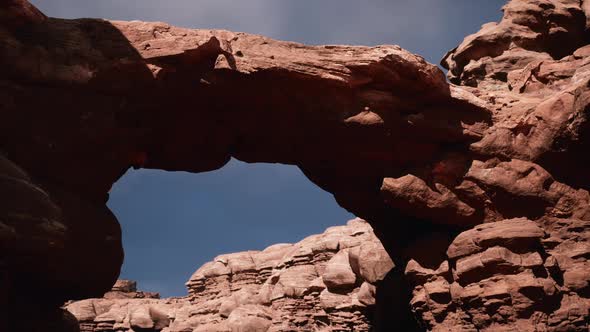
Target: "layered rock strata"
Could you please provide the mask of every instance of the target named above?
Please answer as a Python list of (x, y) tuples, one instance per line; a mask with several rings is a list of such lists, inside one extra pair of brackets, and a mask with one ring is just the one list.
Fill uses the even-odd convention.
[[(504, 16), (501, 22), (484, 25), (478, 33), (469, 36), (443, 59), (443, 65), (449, 69), (449, 79), (479, 98), (493, 114), (494, 124), (486, 131), (482, 140), (470, 145), (470, 151), (480, 159), (473, 161), (454, 192), (480, 205), (478, 209), (486, 223), (472, 228), (456, 236), (446, 249), (446, 258), (422, 267), (418, 260), (409, 260), (405, 273), (414, 287), (411, 305), (425, 329), (436, 331), (588, 331), (590, 319), (590, 249), (589, 178), (584, 166), (588, 162), (589, 130), (588, 126), (590, 62), (586, 19), (589, 8), (585, 1), (510, 1), (504, 8)], [(461, 216), (467, 210), (463, 206), (442, 196), (427, 199), (434, 208), (450, 201)]]
[(148, 298), (135, 290), (135, 285), (128, 282), (118, 281), (113, 290), (100, 299), (91, 299), (71, 303), (65, 308), (79, 319), (82, 332), (115, 331), (211, 332), (320, 331), (369, 331), (375, 308), (375, 285), (382, 281), (393, 266), (392, 261), (368, 224), (359, 218), (348, 222), (346, 226), (331, 227), (322, 234), (310, 236), (295, 244), (277, 244), (260, 251), (250, 251), (219, 256), (199, 268), (187, 283), (189, 295), (183, 298), (159, 299)]
[(413, 309), (424, 322), (429, 331), (510, 331), (516, 329), (523, 331), (587, 331), (589, 322), (590, 294), (590, 263), (587, 258), (590, 251), (590, 222), (580, 220), (548, 218), (538, 223), (522, 218), (481, 225), (458, 236), (447, 250), (448, 260), (444, 261), (436, 270), (425, 268), (415, 261), (410, 261), (405, 272), (415, 286), (411, 303)]

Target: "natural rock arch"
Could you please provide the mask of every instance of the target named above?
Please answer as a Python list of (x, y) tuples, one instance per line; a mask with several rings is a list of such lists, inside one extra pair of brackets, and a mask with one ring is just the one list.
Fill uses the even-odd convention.
[[(474, 110), (485, 121), (490, 119), (483, 110), (453, 98), (440, 70), (419, 58), (396, 47), (307, 47), (297, 44), (272, 41), (263, 37), (219, 31), (203, 31), (175, 28), (159, 23), (44, 19), (39, 24), (27, 26), (27, 33), (13, 33), (16, 53), (5, 61), (16, 63), (10, 75), (14, 80), (4, 92), (15, 108), (7, 108), (4, 153), (37, 178), (42, 187), (73, 193), (98, 209), (102, 209), (106, 194), (114, 181), (130, 166), (199, 172), (222, 167), (232, 156), (247, 162), (279, 162), (299, 165), (311, 180), (333, 193), (343, 206), (361, 216), (383, 204), (379, 191), (383, 176), (401, 174), (401, 170), (422, 167), (435, 156), (443, 155), (455, 145), (465, 144), (478, 136), (464, 134), (458, 117), (442, 127), (428, 118), (441, 109), (454, 108), (465, 113)], [(41, 59), (40, 70), (31, 70), (29, 59)], [(30, 98), (31, 92), (22, 90), (22, 84), (32, 85), (36, 98)], [(48, 105), (58, 111), (38, 113), (39, 108)], [(39, 50), (55, 54), (44, 59)], [(448, 137), (447, 142), (440, 143), (440, 137)], [(46, 123), (55, 123), (57, 127), (46, 127)]]
[[(552, 169), (557, 179), (587, 188), (588, 176), (580, 167), (569, 173), (557, 167), (559, 157), (573, 165), (588, 159), (579, 153), (587, 144), (588, 91), (585, 7), (578, 2), (553, 0), (543, 4), (514, 0), (506, 7), (503, 21), (469, 37), (445, 58), (453, 82), (471, 86), (448, 85), (440, 69), (397, 47), (304, 46), (241, 33), (175, 28), (163, 23), (115, 22), (88, 19), (66, 20), (47, 18), (24, 0), (13, 0), (0, 6), (1, 26), (0, 62), (7, 71), (0, 81), (2, 102), (1, 143), (2, 196), (11, 197), (1, 211), (6, 221), (2, 234), (6, 300), (45, 294), (41, 307), (55, 307), (65, 300), (99, 295), (110, 288), (117, 276), (122, 257), (118, 224), (104, 204), (109, 187), (130, 166), (197, 172), (220, 168), (232, 157), (249, 162), (264, 161), (298, 165), (314, 183), (333, 194), (341, 206), (369, 221), (399, 268), (414, 260), (418, 265), (407, 271), (418, 291), (444, 274), (443, 291), (453, 300), (441, 310), (429, 303), (414, 309), (425, 325), (450, 324), (446, 317), (482, 328), (495, 324), (490, 317), (473, 323), (451, 296), (449, 283), (466, 282), (446, 269), (436, 269), (449, 258), (452, 270), (458, 258), (488, 249), (487, 243), (455, 256), (445, 250), (458, 233), (477, 224), (527, 216), (550, 234), (558, 222), (583, 223), (590, 219), (589, 194), (556, 181), (542, 166)], [(588, 263), (581, 257), (571, 257), (558, 273), (573, 271)], [(568, 41), (565, 59), (554, 59), (556, 44), (566, 36)], [(586, 296), (583, 285), (558, 290), (569, 296)], [(553, 255), (552, 248), (542, 247), (543, 258)], [(444, 312), (444, 317), (431, 318), (432, 312)], [(395, 285), (403, 286), (400, 270)]]

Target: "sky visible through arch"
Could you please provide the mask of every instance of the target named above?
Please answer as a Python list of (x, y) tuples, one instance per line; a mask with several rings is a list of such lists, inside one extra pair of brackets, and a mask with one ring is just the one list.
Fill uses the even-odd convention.
[[(234, 160), (219, 171), (196, 174), (150, 170), (129, 171), (113, 188), (108, 204), (121, 223), (126, 257), (120, 277), (137, 280), (141, 289), (160, 292), (164, 296), (180, 296), (186, 293), (184, 284), (196, 268), (220, 254), (246, 250), (258, 250), (275, 243), (300, 241), (305, 236), (321, 232), (328, 226), (342, 224), (353, 216), (337, 205), (332, 196), (315, 186), (294, 166), (267, 164), (247, 164)], [(504, 0), (222, 0), (31, 0), (34, 4), (49, 16), (65, 18), (93, 17), (123, 20), (164, 21), (173, 25), (194, 28), (213, 28), (261, 34), (274, 38), (312, 44), (356, 44), (363, 45), (396, 44), (412, 52), (422, 55), (427, 61), (437, 64), (446, 52), (459, 44), (464, 37), (477, 31), (483, 23), (499, 20)]]

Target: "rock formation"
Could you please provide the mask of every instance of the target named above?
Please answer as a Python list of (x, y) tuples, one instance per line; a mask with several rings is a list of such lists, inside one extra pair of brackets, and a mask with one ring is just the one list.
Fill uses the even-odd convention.
[(121, 22), (91, 19), (67, 20), (48, 18), (24, 0), (6, 0), (0, 4), (0, 63), (4, 70), (0, 80), (0, 183), (0, 204), (1, 272), (0, 300), (10, 309), (1, 311), (0, 327), (18, 331), (8, 318), (38, 313), (27, 324), (71, 324), (71, 317), (57, 308), (65, 301), (100, 296), (116, 281), (122, 259), (119, 224), (104, 204), (111, 186), (129, 166), (198, 172), (220, 168), (232, 157), (249, 162), (273, 162), (298, 165), (313, 183), (332, 193), (340, 205), (369, 222), (396, 265), (377, 288), (375, 330), (508, 330), (587, 331), (589, 315), (588, 224), (590, 217), (589, 133), (590, 3), (586, 0), (511, 0), (505, 7), (502, 22), (487, 24), (446, 55), (442, 64), (449, 69), (447, 83), (441, 70), (399, 47), (305, 46), (242, 33), (175, 28), (163, 23)]
[(136, 291), (135, 283), (120, 280), (102, 299), (91, 299), (70, 303), (66, 307), (80, 322), (82, 332), (115, 331), (151, 331), (174, 332), (197, 331), (201, 332), (328, 331), (368, 331), (375, 307), (375, 285), (382, 281), (393, 266), (392, 261), (368, 224), (359, 218), (348, 222), (346, 226), (331, 227), (322, 234), (310, 236), (295, 244), (277, 244), (260, 251), (249, 251), (219, 256), (199, 268), (188, 281), (189, 296), (183, 298), (155, 299), (155, 295)]
[(546, 219), (540, 225), (524, 218), (519, 218), (484, 224), (460, 234), (447, 249), (448, 260), (443, 262), (436, 270), (424, 268), (415, 261), (410, 261), (405, 272), (415, 286), (411, 303), (413, 309), (424, 322), (429, 329), (443, 331), (455, 330), (464, 331), (509, 331), (517, 328), (526, 331), (587, 331), (588, 325), (590, 264), (587, 259), (590, 247), (590, 222), (578, 220)]

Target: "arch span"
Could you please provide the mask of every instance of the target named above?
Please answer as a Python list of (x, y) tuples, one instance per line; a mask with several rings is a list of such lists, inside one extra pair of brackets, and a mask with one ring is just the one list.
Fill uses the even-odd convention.
[[(116, 22), (89, 19), (71, 20), (44, 18), (35, 23), (8, 30), (16, 51), (2, 59), (13, 64), (8, 74), (10, 80), (3, 92), (10, 102), (5, 113), (2, 148), (6, 156), (30, 173), (49, 195), (74, 195), (96, 209), (105, 210), (106, 195), (112, 184), (130, 167), (199, 172), (220, 168), (232, 157), (249, 162), (271, 162), (297, 165), (316, 184), (333, 194), (343, 207), (378, 226), (390, 223), (389, 209), (380, 193), (383, 178), (400, 176), (409, 172), (431, 173), (434, 160), (441, 159), (478, 138), (490, 118), (487, 111), (453, 97), (441, 71), (421, 58), (394, 46), (364, 47), (330, 46), (311, 47), (293, 43), (274, 41), (264, 37), (224, 31), (178, 29), (162, 23)], [(40, 66), (32, 69), (26, 59), (38, 59)], [(117, 264), (112, 264), (111, 280), (118, 270)], [(76, 292), (64, 292), (65, 297), (77, 297)], [(95, 227), (86, 221), (84, 228)]]
[[(129, 167), (200, 172), (221, 168), (232, 157), (248, 162), (270, 162), (296, 165), (316, 184), (334, 195), (339, 204), (354, 214), (370, 221), (393, 256), (393, 248), (412, 238), (410, 230), (397, 211), (381, 195), (382, 179), (414, 172), (430, 174), (437, 160), (446, 158), (450, 153), (464, 153), (465, 146), (477, 139), (490, 121), (489, 113), (476, 105), (454, 97), (440, 69), (396, 46), (362, 47), (336, 46), (310, 46), (273, 40), (259, 36), (221, 31), (180, 29), (162, 23), (120, 22), (87, 19), (61, 20), (36, 15), (34, 24), (21, 21), (5, 28), (16, 51), (5, 55), (2, 62), (11, 64), (3, 95), (8, 102), (2, 127), (4, 155), (31, 175), (31, 185), (44, 189), (45, 198), (58, 206), (61, 213), (54, 219), (65, 226), (54, 266), (68, 267), (72, 261), (79, 262), (76, 274), (64, 269), (35, 271), (55, 290), (54, 302), (99, 295), (107, 290), (117, 277), (122, 257), (117, 221), (104, 205), (110, 187)], [(83, 241), (87, 232), (103, 240), (96, 242)], [(393, 222), (405, 232), (391, 232)], [(44, 292), (49, 286), (40, 286), (30, 292)], [(35, 69), (27, 64), (34, 59), (40, 63)], [(50, 252), (36, 252), (41, 260)], [(74, 225), (80, 225), (80, 232), (73, 232)], [(104, 261), (99, 268), (91, 261)], [(459, 175), (450, 172), (448, 181)]]

